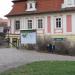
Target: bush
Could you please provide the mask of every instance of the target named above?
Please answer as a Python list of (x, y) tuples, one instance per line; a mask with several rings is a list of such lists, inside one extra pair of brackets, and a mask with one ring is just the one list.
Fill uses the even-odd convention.
[(27, 49), (30, 50), (34, 50), (35, 48), (35, 44), (27, 44)]
[(55, 48), (55, 53), (62, 54), (69, 54), (70, 47), (70, 43), (69, 42), (65, 40), (65, 41), (60, 42), (56, 42), (55, 44), (56, 50)]
[(74, 56), (75, 54), (75, 45), (71, 45), (71, 42), (69, 40), (65, 39), (64, 41), (60, 42), (56, 42), (55, 45), (56, 46), (55, 53), (59, 54), (70, 55)]
[(43, 39), (39, 37), (37, 39), (37, 44), (35, 45), (36, 44), (32, 45), (34, 44), (28, 44), (24, 46), (22, 46), (23, 49), (34, 50), (36, 50), (42, 52), (48, 52), (47, 45), (50, 44), (55, 45), (55, 50), (53, 52), (58, 54), (69, 55), (75, 55), (75, 44), (73, 45), (71, 45), (71, 42), (69, 40), (65, 39), (61, 41), (54, 41), (52, 38), (48, 37)]
[(38, 38), (36, 46), (36, 50), (39, 51), (48, 52), (47, 47), (48, 44), (53, 42), (51, 42), (51, 39), (46, 39)]
[(33, 50), (35, 49), (35, 45), (33, 44), (28, 44), (26, 45), (21, 45), (21, 49)]
[(75, 56), (75, 44), (74, 44), (69, 51), (69, 55), (74, 56)]
[[(38, 38), (36, 48), (36, 50), (44, 52), (48, 52), (47, 45), (50, 44), (55, 45), (55, 50), (51, 52), (53, 52), (59, 54), (67, 55), (71, 54), (74, 50), (72, 49), (71, 51), (71, 44), (69, 40), (65, 39), (62, 41), (55, 41), (51, 38), (48, 38), (48, 37), (44, 39)], [(72, 50), (73, 50), (73, 51), (72, 52)], [(71, 53), (70, 54), (70, 52), (71, 52)]]

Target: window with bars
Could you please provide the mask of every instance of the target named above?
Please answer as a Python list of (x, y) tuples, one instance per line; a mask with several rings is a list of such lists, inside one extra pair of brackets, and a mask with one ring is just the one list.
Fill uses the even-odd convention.
[(60, 18), (56, 18), (56, 28), (61, 28), (62, 26), (62, 19)]
[(15, 22), (15, 29), (18, 30), (20, 29), (20, 21), (18, 20), (16, 21)]
[(28, 29), (32, 29), (32, 20), (28, 20)]
[(42, 19), (38, 19), (38, 28), (43, 28), (43, 20)]

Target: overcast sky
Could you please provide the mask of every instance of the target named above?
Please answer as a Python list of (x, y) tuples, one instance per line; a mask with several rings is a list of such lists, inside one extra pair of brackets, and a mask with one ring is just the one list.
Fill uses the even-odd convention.
[(4, 14), (5, 16), (8, 12), (9, 14), (9, 12), (12, 8), (12, 4), (13, 5), (11, 1), (13, 0), (0, 0), (0, 18), (4, 18)]

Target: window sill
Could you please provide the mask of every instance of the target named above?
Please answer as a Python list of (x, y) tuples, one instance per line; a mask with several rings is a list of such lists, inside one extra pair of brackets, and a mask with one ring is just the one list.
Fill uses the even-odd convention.
[(36, 11), (36, 9), (28, 9), (25, 11)]

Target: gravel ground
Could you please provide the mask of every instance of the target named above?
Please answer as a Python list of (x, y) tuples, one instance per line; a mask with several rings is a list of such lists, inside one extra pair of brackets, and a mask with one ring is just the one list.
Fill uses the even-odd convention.
[(14, 48), (1, 48), (0, 51), (0, 72), (6, 70), (10, 68), (16, 67), (24, 64), (30, 63), (36, 61), (50, 60), (53, 61), (59, 60), (60, 61), (75, 61), (75, 57), (70, 56), (66, 56), (53, 54), (45, 53), (41, 53), (34, 51), (23, 50), (19, 50)]

